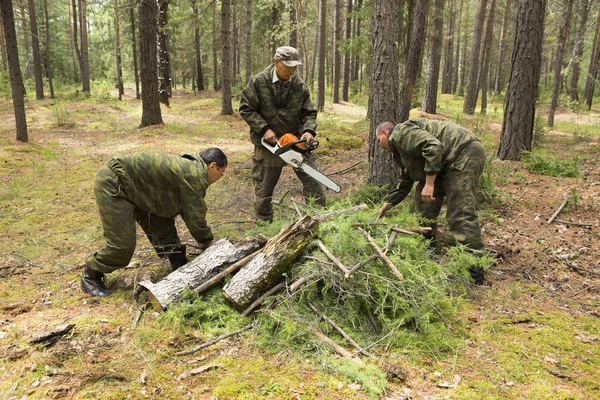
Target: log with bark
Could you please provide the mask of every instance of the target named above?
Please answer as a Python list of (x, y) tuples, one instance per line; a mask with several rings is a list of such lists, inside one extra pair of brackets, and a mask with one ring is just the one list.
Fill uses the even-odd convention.
[(150, 301), (161, 308), (166, 309), (173, 303), (179, 302), (185, 289), (193, 290), (242, 258), (254, 252), (264, 246), (267, 240), (265, 236), (260, 235), (255, 237), (249, 238), (235, 244), (226, 239), (221, 239), (209, 247), (201, 254), (192, 261), (174, 271), (158, 282), (154, 283), (148, 280), (139, 283), (139, 285), (150, 292)]
[(223, 289), (224, 294), (238, 309), (243, 309), (249, 305), (263, 293), (273, 287), (279, 282), (295, 260), (303, 251), (311, 241), (316, 231), (319, 222), (318, 218), (306, 216), (285, 228), (277, 235), (270, 239), (260, 253), (237, 273)]

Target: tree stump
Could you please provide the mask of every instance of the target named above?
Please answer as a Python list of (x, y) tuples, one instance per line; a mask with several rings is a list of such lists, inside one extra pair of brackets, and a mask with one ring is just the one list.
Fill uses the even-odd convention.
[(175, 303), (181, 300), (181, 295), (186, 288), (192, 290), (213, 277), (225, 268), (242, 258), (260, 249), (267, 240), (263, 235), (251, 238), (240, 242), (235, 245), (226, 239), (221, 239), (209, 247), (201, 254), (192, 261), (176, 270), (172, 272), (157, 283), (154, 283), (148, 280), (139, 283), (140, 286), (146, 289), (150, 292), (150, 299), (153, 304), (158, 305), (163, 309), (167, 309), (171, 303)]
[(318, 218), (306, 216), (284, 229), (280, 233), (269, 240), (262, 251), (251, 261), (238, 272), (223, 289), (225, 297), (240, 309), (244, 309), (257, 298), (276, 284), (288, 270), (292, 263), (303, 251), (311, 241), (319, 224)]

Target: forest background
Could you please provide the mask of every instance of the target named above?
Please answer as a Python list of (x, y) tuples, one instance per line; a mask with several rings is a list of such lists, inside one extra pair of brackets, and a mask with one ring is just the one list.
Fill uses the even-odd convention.
[[(2, 242), (13, 244), (2, 252), (1, 392), (4, 398), (34, 397), (251, 398), (396, 398), (448, 396), (455, 398), (595, 398), (599, 389), (594, 375), (600, 363), (598, 351), (598, 181), (598, 114), (593, 105), (599, 57), (600, 3), (592, 0), (528, 1), (505, 0), (365, 1), (141, 1), (137, 3), (89, 1), (2, 1), (0, 92), (2, 99)], [(254, 334), (187, 360), (174, 358), (172, 352), (238, 327), (240, 321), (215, 292), (188, 307), (146, 317), (137, 329), (129, 328), (137, 310), (130, 291), (139, 275), (164, 276), (164, 268), (142, 242), (131, 269), (108, 282), (122, 291), (105, 303), (86, 298), (77, 287), (82, 259), (102, 242), (91, 189), (94, 172), (113, 151), (183, 151), (195, 146), (218, 145), (229, 153), (233, 173), (211, 197), (212, 219), (217, 234), (237, 238), (249, 233), (275, 233), (280, 226), (249, 231), (252, 189), (247, 173), (250, 151), (246, 129), (235, 110), (238, 96), (250, 76), (271, 63), (276, 46), (292, 45), (301, 50), (305, 64), (298, 72), (306, 82), (320, 111), (320, 135), (325, 138), (320, 165), (328, 173), (339, 172), (344, 191), (333, 199), (332, 207), (348, 205), (346, 199), (359, 199), (374, 207), (379, 200), (373, 187), (395, 182), (398, 172), (374, 144), (373, 121), (385, 119), (403, 120), (417, 112), (463, 124), (481, 136), (490, 158), (483, 187), (484, 240), (503, 255), (490, 271), (493, 287), (449, 292), (454, 312), (418, 316), (419, 323), (391, 332), (377, 354), (405, 370), (400, 376), (385, 376), (375, 362), (365, 368), (333, 360), (329, 350), (284, 323), (299, 310), (274, 316), (280, 325), (263, 322)], [(511, 78), (520, 76), (515, 59), (524, 25), (538, 32), (537, 56), (528, 60), (534, 77), (532, 85), (512, 87), (523, 96), (516, 105), (509, 102)], [(30, 340), (45, 329), (74, 320), (75, 333), (51, 347), (31, 345)], [(545, 221), (566, 198), (568, 220), (552, 226)], [(523, 110), (526, 123), (507, 130), (507, 108)], [(207, 372), (184, 376), (193, 366), (209, 361), (214, 365)], [(279, 193), (296, 195), (293, 181), (283, 179)], [(451, 254), (440, 268), (468, 256)], [(366, 346), (374, 338), (356, 330)], [(504, 138), (518, 150), (502, 151)], [(282, 224), (295, 218), (281, 210)], [(358, 222), (371, 218), (373, 211), (358, 216)], [(9, 9), (15, 29), (11, 39)]]

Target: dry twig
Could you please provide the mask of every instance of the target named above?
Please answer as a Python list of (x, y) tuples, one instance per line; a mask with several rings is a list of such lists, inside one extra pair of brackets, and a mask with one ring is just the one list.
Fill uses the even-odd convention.
[(403, 280), (403, 276), (389, 258), (385, 254), (379, 246), (375, 242), (371, 236), (366, 231), (359, 227), (356, 227), (367, 239), (371, 245), (375, 250), (378, 254), (390, 268), (392, 272), (398, 279)]
[(253, 326), (253, 324), (249, 324), (237, 330), (220, 336), (216, 338), (202, 344), (193, 349), (184, 351), (177, 352), (176, 355), (188, 355), (196, 353), (196, 352), (212, 345), (232, 336), (234, 336), (251, 329)]
[(335, 265), (343, 271), (345, 275), (349, 273), (349, 269), (340, 262), (326, 247), (322, 242), (321, 240), (317, 240), (317, 243), (319, 247)]
[(198, 287), (194, 288), (194, 292), (198, 294), (203, 292), (214, 285), (222, 280), (226, 276), (234, 272), (249, 262), (257, 255), (263, 251), (261, 249), (245, 257), (233, 264), (228, 267), (215, 276)]
[(555, 212), (550, 218), (547, 222), (548, 222), (548, 224), (552, 223), (556, 217), (557, 217), (568, 202), (568, 198), (565, 194), (563, 202), (558, 208)]

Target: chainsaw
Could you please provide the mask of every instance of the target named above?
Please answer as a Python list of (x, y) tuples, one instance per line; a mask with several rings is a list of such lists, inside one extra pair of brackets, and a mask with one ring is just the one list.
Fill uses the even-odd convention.
[(317, 148), (319, 143), (315, 139), (308, 145), (306, 139), (302, 139), (298, 140), (293, 134), (285, 134), (273, 145), (268, 142), (263, 138), (261, 140), (262, 145), (271, 152), (279, 157), (287, 164), (296, 170), (301, 170), (326, 187), (335, 192), (340, 192), (340, 187), (333, 181), (326, 176), (307, 164), (303, 154), (309, 153)]

